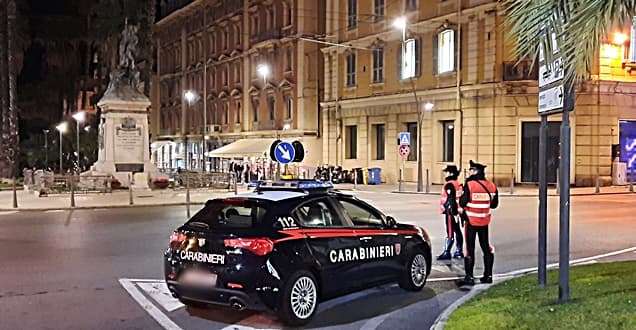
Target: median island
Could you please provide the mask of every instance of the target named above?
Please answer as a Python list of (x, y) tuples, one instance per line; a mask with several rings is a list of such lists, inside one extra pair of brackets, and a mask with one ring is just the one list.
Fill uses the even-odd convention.
[(570, 267), (570, 300), (562, 304), (558, 302), (558, 269), (548, 271), (548, 286), (538, 287), (536, 273), (498, 283), (461, 306), (452, 313), (445, 327), (446, 330), (464, 329), (636, 329), (636, 261), (624, 261), (626, 262), (600, 263)]

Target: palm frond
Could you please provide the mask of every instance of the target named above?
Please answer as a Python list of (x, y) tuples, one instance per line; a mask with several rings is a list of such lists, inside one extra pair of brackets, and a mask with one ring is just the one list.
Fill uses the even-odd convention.
[[(506, 6), (507, 17), (505, 22), (508, 26), (509, 36), (515, 44), (515, 56), (537, 59), (540, 47), (546, 50), (545, 55), (546, 63), (551, 63), (555, 55), (563, 58), (564, 66), (566, 73), (566, 79), (570, 81), (587, 78), (596, 59), (600, 45), (609, 35), (611, 29), (617, 26), (624, 26), (631, 21), (636, 12), (636, 1), (631, 0), (503, 0)], [(550, 38), (546, 37), (550, 33), (554, 33), (558, 42), (558, 55), (554, 54)]]

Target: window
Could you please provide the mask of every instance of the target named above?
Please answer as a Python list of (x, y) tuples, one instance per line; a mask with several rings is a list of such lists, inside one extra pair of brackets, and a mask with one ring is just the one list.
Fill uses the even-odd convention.
[(293, 105), (293, 101), (291, 96), (286, 96), (286, 101), (285, 99), (286, 105), (287, 119), (291, 119), (292, 117)]
[(239, 124), (240, 124), (241, 120), (241, 102), (239, 101), (237, 101), (235, 106), (236, 110), (236, 123)]
[(349, 87), (355, 86), (356, 82), (356, 57), (355, 53), (353, 53), (346, 56), (346, 86)]
[(223, 104), (224, 110), (224, 124), (227, 125), (229, 124), (229, 105), (226, 103)]
[(411, 146), (410, 144), (411, 152), (407, 157), (407, 161), (416, 161), (417, 159), (418, 141), (417, 136), (417, 123), (413, 122), (408, 122), (410, 123), (406, 123), (407, 130), (410, 134), (411, 140)]
[(228, 81), (228, 69), (227, 67), (223, 69), (222, 74), (222, 81), (223, 87), (227, 87)]
[(266, 9), (267, 17), (266, 15), (267, 19), (266, 24), (268, 29), (272, 29), (274, 25), (274, 16), (273, 11), (272, 9), (268, 9), (267, 11)]
[(251, 23), (252, 34), (258, 34), (259, 28), (259, 24), (258, 13), (253, 13), (251, 17), (252, 18)]
[(346, 158), (349, 159), (356, 159), (357, 157), (357, 126), (353, 125), (349, 126), (346, 126)]
[(274, 97), (269, 97), (268, 100), (269, 119), (269, 120), (274, 121), (275, 119), (275, 101)]
[(405, 10), (408, 11), (412, 11), (417, 9), (417, 0), (405, 0)]
[(257, 122), (258, 122), (259, 116), (258, 118), (259, 106), (259, 101), (256, 99), (255, 98), (252, 102), (253, 116), (254, 120), (252, 121)]
[(454, 121), (441, 121), (442, 126), (443, 144), (442, 143), (443, 148), (442, 161), (447, 162), (453, 162), (454, 158)]
[(375, 136), (375, 145), (376, 155), (375, 159), (378, 160), (384, 160), (385, 158), (385, 125), (383, 124), (376, 124), (378, 125), (373, 125), (373, 129)]
[(343, 208), (346, 215), (353, 223), (357, 227), (375, 227), (382, 226), (383, 222), (381, 214), (369, 206), (362, 202), (355, 200), (342, 197), (337, 197), (338, 201)]
[(383, 75), (384, 63), (384, 48), (380, 47), (373, 50), (373, 80), (372, 78), (373, 83), (379, 83), (383, 81), (384, 79)]
[(385, 1), (383, 0), (374, 0), (374, 21), (376, 22), (380, 21), (384, 19), (385, 5)]
[(341, 220), (337, 215), (336, 211), (332, 208), (331, 204), (325, 199), (320, 199), (311, 201), (300, 206), (292, 212), (292, 216), (296, 219), (298, 219), (301, 226), (310, 227), (339, 227), (343, 226)]
[(402, 49), (398, 54), (399, 63), (398, 61), (399, 68), (398, 72), (400, 79), (408, 79), (413, 78), (420, 75), (421, 50), (420, 39), (408, 39), (401, 45)]
[(234, 72), (235, 79), (235, 83), (239, 84), (240, 82), (240, 67), (241, 65), (240, 61), (235, 63)]
[(291, 47), (287, 47), (286, 50), (286, 71), (291, 71), (292, 67), (292, 49)]
[(347, 27), (350, 29), (356, 28), (357, 24), (357, 0), (348, 0), (348, 9), (347, 13), (348, 13)]
[(437, 60), (437, 73), (442, 73), (451, 72), (455, 70), (455, 63), (454, 40), (454, 30), (449, 29), (441, 32), (438, 36), (438, 42), (437, 49), (438, 53)]
[(284, 22), (283, 26), (290, 26), (292, 23), (292, 9), (290, 4), (286, 2), (283, 2)]

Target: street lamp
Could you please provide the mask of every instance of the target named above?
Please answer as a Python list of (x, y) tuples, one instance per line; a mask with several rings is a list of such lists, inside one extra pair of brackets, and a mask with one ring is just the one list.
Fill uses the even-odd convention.
[(76, 154), (76, 161), (77, 161), (76, 165), (79, 172), (80, 164), (80, 155), (79, 128), (80, 122), (84, 122), (86, 118), (86, 112), (84, 111), (80, 111), (71, 116), (76, 120), (76, 141), (77, 145)]
[[(190, 107), (195, 100), (196, 100), (197, 96), (195, 92), (191, 90), (187, 90), (184, 92), (184, 96), (188, 104), (188, 113), (190, 109)], [(188, 149), (188, 144), (187, 133), (188, 132), (184, 131), (184, 144), (185, 148), (184, 153), (184, 157), (185, 169), (188, 169), (189, 162), (188, 157), (189, 152)], [(187, 122), (187, 111), (186, 113), (186, 124)]]
[(56, 127), (59, 133), (59, 162), (60, 174), (64, 173), (63, 172), (62, 150), (62, 136), (67, 130), (67, 122), (63, 122), (59, 124)]
[(403, 42), (405, 41), (406, 37), (406, 33), (407, 21), (405, 17), (400, 17), (396, 19), (395, 19), (393, 23), (393, 26), (396, 28), (401, 30), (402, 32), (402, 38)]
[(49, 129), (43, 129), (45, 140), (44, 146), (45, 150), (45, 160), (44, 169), (45, 171), (48, 167), (48, 137)]
[(271, 71), (269, 65), (265, 64), (261, 64), (257, 66), (257, 70), (258, 74), (262, 76), (264, 80), (265, 84), (267, 81), (267, 77), (270, 75)]

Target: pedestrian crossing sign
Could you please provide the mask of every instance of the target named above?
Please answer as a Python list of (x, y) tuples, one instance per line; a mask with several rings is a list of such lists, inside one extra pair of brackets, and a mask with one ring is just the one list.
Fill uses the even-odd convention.
[(405, 145), (410, 146), (410, 133), (408, 132), (400, 132), (399, 135), (399, 145)]

